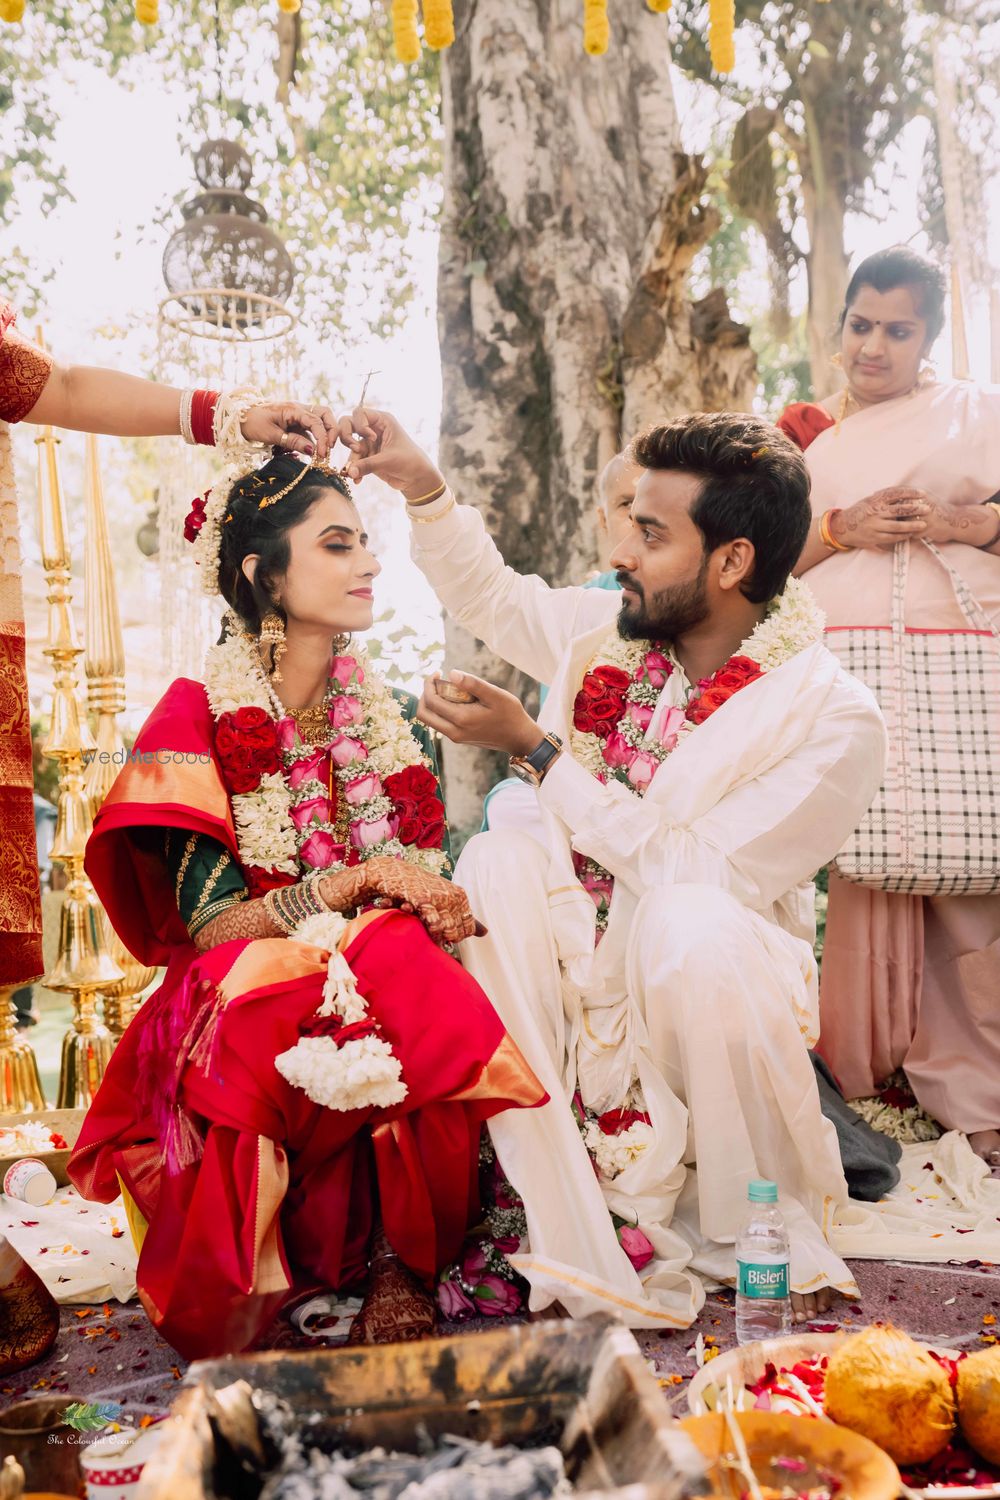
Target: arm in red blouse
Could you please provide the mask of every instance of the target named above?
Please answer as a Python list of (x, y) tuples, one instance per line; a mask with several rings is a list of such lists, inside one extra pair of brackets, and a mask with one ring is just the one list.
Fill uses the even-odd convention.
[(824, 430), (834, 425), (834, 418), (821, 406), (814, 403), (799, 402), (790, 404), (778, 419), (776, 425), (804, 452)]

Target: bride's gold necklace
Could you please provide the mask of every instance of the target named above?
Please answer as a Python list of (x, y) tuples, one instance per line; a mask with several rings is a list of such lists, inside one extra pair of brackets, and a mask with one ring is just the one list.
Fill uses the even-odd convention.
[(330, 738), (331, 732), (327, 703), (325, 699), (318, 704), (298, 709), (287, 708), (285, 711), (294, 721), (303, 741), (309, 744), (319, 744)]

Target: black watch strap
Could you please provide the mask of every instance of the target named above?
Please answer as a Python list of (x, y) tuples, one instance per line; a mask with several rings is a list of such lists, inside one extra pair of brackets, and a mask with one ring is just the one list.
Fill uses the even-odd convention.
[(564, 747), (561, 737), (547, 731), (539, 745), (529, 755), (522, 757), (511, 757), (511, 766), (516, 772), (529, 773), (531, 779), (540, 784), (548, 768)]

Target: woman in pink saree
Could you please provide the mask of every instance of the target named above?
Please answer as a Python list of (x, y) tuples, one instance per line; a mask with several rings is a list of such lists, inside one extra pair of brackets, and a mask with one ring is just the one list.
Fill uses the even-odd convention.
[[(866, 259), (851, 278), (842, 315), (840, 357), (847, 386), (820, 404), (796, 404), (785, 411), (778, 425), (806, 451), (815, 520), (800, 566), (826, 614), (828, 629), (889, 626), (894, 545), (922, 538), (934, 543), (995, 623), (1000, 615), (1000, 390), (963, 382), (938, 382), (922, 363), (943, 325), (944, 276), (938, 267), (908, 249), (894, 248)], [(873, 1094), (894, 1071), (902, 1067), (920, 1105), (946, 1128), (967, 1132), (974, 1149), (995, 1168), (1000, 1158), (1000, 894), (926, 897), (891, 893), (842, 880), (831, 870), (828, 923), (822, 975), (820, 1048), (849, 1098)], [(968, 628), (946, 573), (924, 547), (911, 545), (904, 617), (907, 631), (960, 631)]]

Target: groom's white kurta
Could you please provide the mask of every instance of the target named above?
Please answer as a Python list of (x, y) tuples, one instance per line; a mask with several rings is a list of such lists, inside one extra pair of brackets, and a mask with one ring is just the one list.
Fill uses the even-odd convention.
[[(677, 746), (641, 800), (620, 783), (603, 786), (565, 752), (540, 788), (539, 839), (516, 832), (483, 834), (470, 842), (455, 873), (490, 935), (464, 943), (462, 955), (553, 1098), (542, 1110), (506, 1113), (490, 1125), (499, 1160), (525, 1201), (531, 1253), (514, 1260), (531, 1282), (533, 1307), (558, 1298), (574, 1313), (613, 1309), (634, 1326), (688, 1326), (705, 1297), (696, 1270), (731, 1281), (735, 1275), (733, 1239), (745, 1209), (747, 1180), (759, 1175), (777, 1181), (792, 1240), (791, 1285), (800, 1292), (828, 1284), (853, 1292), (854, 1280), (823, 1234), (834, 1209), (848, 1200), (833, 1126), (823, 1119), (807, 1050), (818, 1033), (812, 875), (837, 852), (872, 800), (881, 779), (886, 748), (882, 720), (872, 695), (816, 643), (741, 691)], [(539, 722), (570, 742), (573, 700), (595, 651), (612, 630), (621, 599), (608, 592), (549, 586), (506, 568), (474, 508), (454, 505), (449, 494), (418, 512), (412, 555), (452, 616), (513, 665), (552, 685)], [(656, 1141), (602, 1192), (566, 1101), (575, 1085), (598, 1111), (619, 1106), (635, 1074), (639, 1075)], [(573, 850), (596, 859), (616, 877), (609, 927), (595, 952), (595, 906), (574, 876)], [(647, 1231), (658, 1258), (638, 1276), (619, 1248), (605, 1204)], [(675, 669), (664, 698), (683, 702), (683, 674)]]

